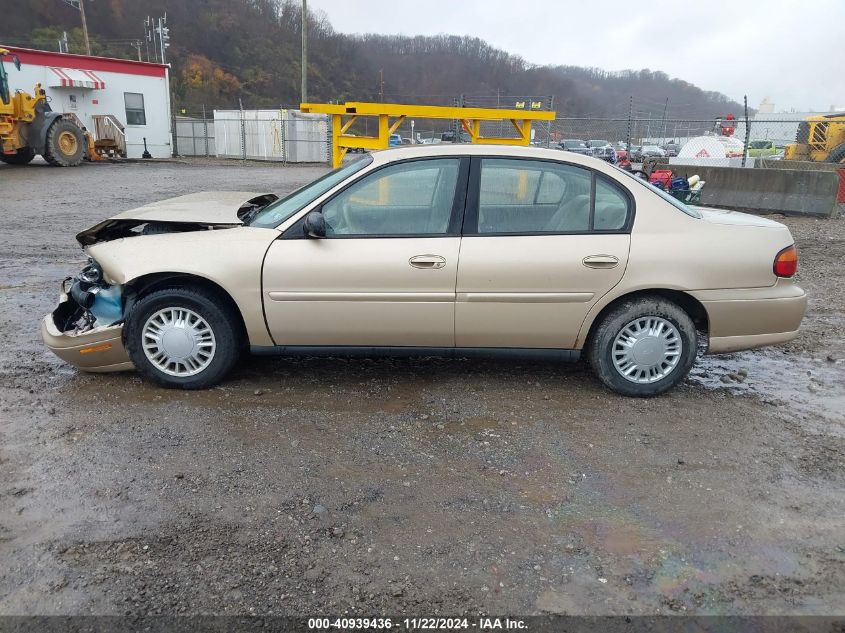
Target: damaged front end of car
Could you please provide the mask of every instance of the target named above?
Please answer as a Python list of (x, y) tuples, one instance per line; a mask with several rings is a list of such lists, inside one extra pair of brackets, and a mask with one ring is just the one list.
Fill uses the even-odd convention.
[(96, 261), (90, 258), (88, 264), (75, 276), (64, 280), (58, 305), (53, 312), (45, 316), (42, 322), (42, 338), (49, 349), (60, 358), (84, 371), (101, 372), (128, 370), (133, 368), (122, 339), (124, 316), (127, 304), (123, 286), (109, 283), (105, 280), (102, 269)]
[[(42, 338), (49, 349), (62, 359), (84, 371), (101, 372), (129, 370), (134, 368), (124, 345), (124, 323), (143, 289), (137, 282), (139, 266), (128, 266), (132, 259), (161, 256), (162, 252), (173, 254), (183, 251), (179, 242), (170, 242), (167, 251), (161, 248), (179, 234), (207, 234), (240, 227), (248, 223), (257, 212), (278, 199), (275, 194), (264, 192), (218, 192), (193, 193), (148, 204), (113, 216), (77, 234), (76, 238), (90, 259), (81, 272), (63, 282), (58, 307), (42, 319)], [(178, 276), (180, 267), (157, 269), (152, 265), (155, 275)]]

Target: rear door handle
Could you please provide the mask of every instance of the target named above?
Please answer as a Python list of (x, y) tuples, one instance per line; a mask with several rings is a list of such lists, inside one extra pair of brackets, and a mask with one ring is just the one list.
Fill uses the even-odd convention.
[(590, 268), (601, 269), (607, 269), (616, 267), (619, 263), (619, 259), (617, 257), (610, 255), (592, 255), (585, 257), (582, 261), (583, 265)]
[(446, 264), (446, 260), (444, 257), (437, 255), (420, 255), (409, 258), (409, 264), (413, 267), (423, 269), (438, 269), (443, 268)]

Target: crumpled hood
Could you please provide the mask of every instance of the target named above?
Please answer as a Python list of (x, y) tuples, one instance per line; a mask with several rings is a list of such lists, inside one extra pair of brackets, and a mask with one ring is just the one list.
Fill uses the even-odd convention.
[(263, 196), (266, 192), (211, 191), (188, 194), (152, 203), (111, 216), (111, 219), (134, 219), (146, 221), (177, 222), (194, 222), (206, 224), (242, 224), (236, 213), (243, 205), (255, 198)]
[(78, 234), (76, 238), (79, 243), (85, 246), (101, 241), (131, 236), (129, 232), (148, 223), (164, 224), (170, 227), (180, 227), (180, 231), (218, 227), (237, 226), (243, 223), (240, 216), (245, 211), (268, 204), (278, 199), (275, 194), (263, 192), (213, 191), (189, 194), (159, 201), (119, 213)]

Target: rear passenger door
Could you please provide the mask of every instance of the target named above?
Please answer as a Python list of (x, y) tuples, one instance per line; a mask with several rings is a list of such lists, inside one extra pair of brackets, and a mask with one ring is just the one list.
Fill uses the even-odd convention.
[(457, 347), (572, 348), (590, 306), (620, 281), (627, 264), (634, 201), (627, 191), (607, 177), (586, 168), (555, 161), (492, 157), (473, 159), (456, 286), (455, 334)]

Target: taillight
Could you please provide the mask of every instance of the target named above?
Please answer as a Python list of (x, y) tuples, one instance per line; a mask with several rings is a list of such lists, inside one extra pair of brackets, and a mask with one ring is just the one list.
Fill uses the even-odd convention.
[(798, 252), (794, 245), (792, 245), (783, 249), (776, 255), (773, 266), (773, 271), (776, 276), (781, 277), (791, 277), (796, 273), (798, 264)]

